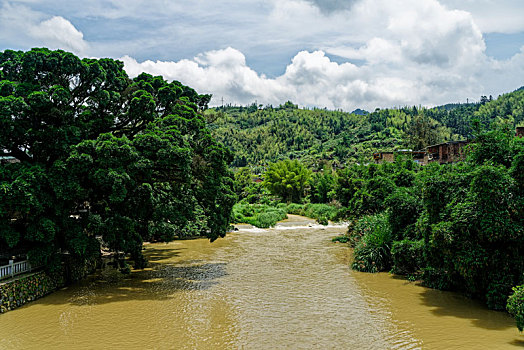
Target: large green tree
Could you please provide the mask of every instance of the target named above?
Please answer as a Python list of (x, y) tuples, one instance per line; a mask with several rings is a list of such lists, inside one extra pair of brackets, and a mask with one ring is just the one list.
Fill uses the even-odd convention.
[(208, 132), (203, 113), (211, 96), (197, 94), (194, 90), (176, 81), (169, 83), (161, 77), (142, 74), (132, 80), (128, 77), (121, 62), (109, 59), (80, 59), (69, 52), (34, 49), (27, 52), (5, 50), (0, 53), (0, 154), (13, 157), (20, 162), (0, 165), (0, 251), (25, 250), (33, 262), (56, 267), (61, 252), (67, 252), (79, 258), (86, 258), (100, 253), (100, 242), (113, 251), (129, 253), (138, 268), (144, 265), (141, 249), (143, 240), (168, 240), (187, 233), (205, 235), (212, 240), (224, 235), (229, 225), (230, 212), (235, 199), (232, 177), (227, 167), (231, 157), (229, 151), (216, 142)]
[(268, 169), (264, 176), (264, 184), (272, 194), (279, 196), (284, 200), (288, 202), (299, 202), (304, 196), (305, 188), (312, 173), (301, 163), (297, 160), (284, 160), (282, 161), (270, 164)]

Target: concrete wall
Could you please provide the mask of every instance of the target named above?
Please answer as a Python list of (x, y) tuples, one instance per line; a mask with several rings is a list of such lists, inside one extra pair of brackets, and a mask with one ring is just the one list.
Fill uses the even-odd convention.
[(101, 264), (100, 258), (96, 258), (86, 261), (76, 261), (73, 259), (64, 258), (64, 268), (59, 272), (55, 274), (49, 274), (43, 271), (22, 275), (11, 280), (0, 283), (0, 313), (7, 312), (46, 295), (68, 284), (73, 283), (84, 278), (89, 274), (94, 272)]
[(0, 284), (0, 314), (14, 309), (23, 305), (28, 302), (35, 300), (50, 293), (63, 286), (64, 286), (64, 277), (60, 274), (52, 277), (42, 271), (19, 277), (9, 281)]

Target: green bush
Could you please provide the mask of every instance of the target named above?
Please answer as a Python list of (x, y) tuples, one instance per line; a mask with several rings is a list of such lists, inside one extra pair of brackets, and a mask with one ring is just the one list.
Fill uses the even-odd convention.
[(431, 288), (442, 290), (450, 290), (452, 285), (452, 278), (449, 273), (449, 272), (441, 268), (426, 267), (422, 269), (423, 273), (422, 278), (424, 286)]
[(389, 209), (389, 222), (392, 228), (393, 236), (395, 240), (402, 240), (407, 238), (412, 239), (416, 238), (414, 232), (416, 232), (414, 229), (415, 224), (422, 210), (422, 202), (415, 194), (415, 189), (398, 188), (386, 199), (386, 203)]
[(304, 207), (302, 204), (292, 203), (291, 203), (287, 205), (287, 212), (290, 214), (299, 215), (303, 215), (303, 211)]
[(348, 206), (355, 215), (376, 214), (386, 209), (385, 199), (393, 192), (396, 186), (394, 182), (386, 176), (380, 175), (374, 175), (368, 180), (364, 182), (363, 186), (356, 191)]
[(276, 207), (265, 204), (251, 204), (243, 202), (239, 202), (233, 208), (233, 222), (240, 223), (246, 223), (261, 228), (268, 228), (274, 226), (279, 221), (287, 218), (286, 210), (280, 207)]
[(502, 310), (506, 309), (508, 297), (510, 296), (512, 290), (511, 285), (512, 287), (513, 280), (512, 276), (503, 275), (499, 273), (498, 278), (492, 278), (486, 289), (487, 291), (485, 297), (487, 306), (491, 309), (498, 310)]
[(337, 182), (335, 174), (332, 169), (325, 167), (322, 172), (314, 173), (309, 180), (309, 194), (308, 198), (314, 203), (326, 203), (330, 202), (333, 198), (335, 194), (334, 190)]
[(285, 211), (287, 210), (287, 204), (285, 203), (278, 203), (276, 206), (277, 209), (281, 209)]
[(257, 227), (262, 228), (266, 228), (273, 227), (279, 221), (287, 218), (286, 212), (281, 209), (270, 210), (265, 212), (259, 213), (252, 224)]
[(332, 240), (333, 243), (337, 242), (342, 243), (348, 243), (349, 239), (349, 237), (345, 235), (341, 235), (341, 236), (334, 237)]
[(387, 216), (383, 213), (377, 214), (366, 220), (368, 226), (365, 230), (365, 234), (361, 238), (356, 245), (354, 251), (354, 261), (351, 268), (359, 271), (376, 273), (374, 272), (386, 271), (391, 268), (391, 229), (387, 220)]
[(513, 294), (508, 298), (507, 303), (507, 309), (510, 314), (515, 318), (518, 330), (522, 332), (524, 328), (524, 285), (513, 287)]
[(348, 234), (350, 246), (355, 247), (357, 243), (361, 241), (362, 237), (366, 234), (371, 231), (376, 221), (376, 215), (366, 215), (355, 221), (352, 221), (348, 227)]
[(414, 241), (405, 239), (401, 241), (394, 241), (392, 247), (391, 252), (393, 264), (392, 272), (398, 274), (411, 274), (416, 272), (422, 268), (424, 264), (423, 250), (425, 241), (421, 240)]
[(304, 195), (305, 189), (311, 175), (311, 171), (305, 167), (302, 163), (297, 160), (291, 160), (287, 159), (285, 160), (270, 164), (264, 176), (263, 185), (273, 194), (280, 197), (283, 201), (290, 202), (300, 202)]
[(328, 219), (325, 217), (320, 217), (315, 221), (320, 224), (326, 226), (329, 224)]
[(336, 217), (340, 209), (334, 205), (322, 204), (317, 204), (309, 203), (303, 206), (302, 215), (307, 217), (316, 219), (319, 223), (327, 225), (327, 220), (335, 220)]

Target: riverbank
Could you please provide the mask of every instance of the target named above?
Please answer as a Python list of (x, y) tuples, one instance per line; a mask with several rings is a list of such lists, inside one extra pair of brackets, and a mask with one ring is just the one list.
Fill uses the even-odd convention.
[(4, 313), (15, 309), (29, 302), (33, 301), (53, 292), (59, 288), (65, 285), (63, 276), (57, 277), (59, 276), (52, 277), (43, 271), (39, 271), (26, 274), (0, 283), (0, 313)]
[(64, 262), (60, 270), (52, 273), (43, 270), (20, 275), (10, 279), (0, 282), (0, 313), (2, 314), (20, 307), (52, 293), (61, 288), (85, 278), (102, 265), (100, 259), (92, 259), (80, 262), (68, 258), (64, 256)]

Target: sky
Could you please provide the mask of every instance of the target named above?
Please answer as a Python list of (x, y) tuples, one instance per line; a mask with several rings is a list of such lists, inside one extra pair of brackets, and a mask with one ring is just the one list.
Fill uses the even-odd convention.
[(360, 108), (372, 111), (377, 108), (411, 105), (433, 106), (442, 104), (480, 100), (480, 95), (495, 96), (512, 91), (524, 85), (524, 0), (214, 0), (0, 0), (0, 51), (7, 49), (27, 50), (33, 47), (46, 47), (70, 51), (81, 57), (109, 57), (122, 60), (131, 78), (142, 72), (160, 75), (169, 80), (177, 80), (196, 89), (200, 93), (213, 93), (212, 106), (223, 103), (278, 105), (288, 100), (305, 107), (351, 110)]

